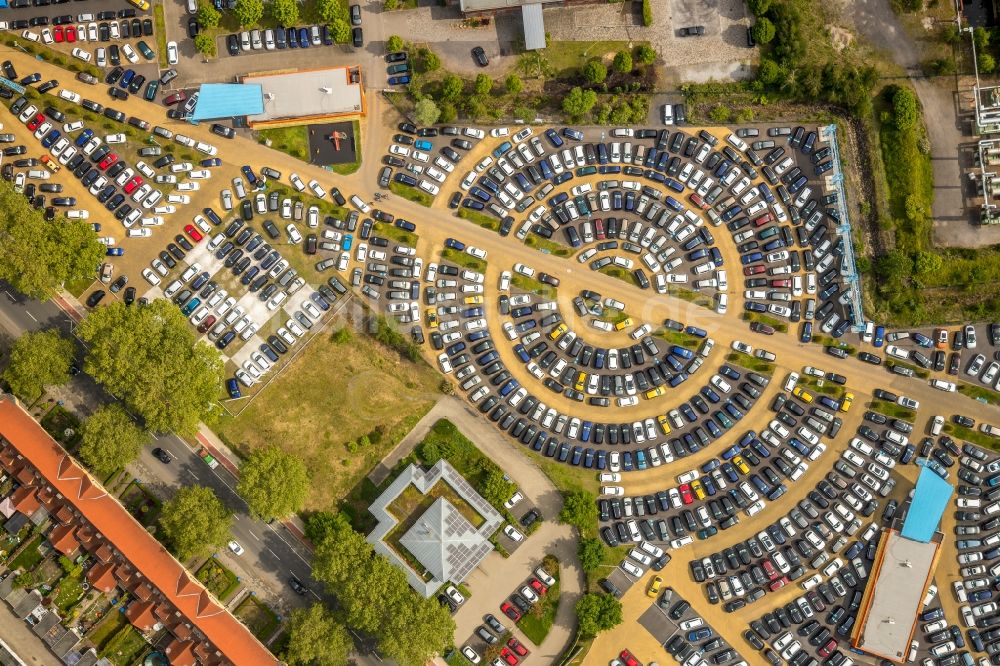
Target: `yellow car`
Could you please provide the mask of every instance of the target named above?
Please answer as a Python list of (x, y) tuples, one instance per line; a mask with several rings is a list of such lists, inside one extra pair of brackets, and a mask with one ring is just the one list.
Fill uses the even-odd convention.
[(615, 324), (615, 331), (621, 331), (633, 325), (633, 321), (630, 317), (626, 317), (626, 318), (622, 320)]
[(690, 483), (692, 491), (695, 495), (698, 500), (704, 500), (706, 497), (706, 492), (699, 478), (695, 480)]
[(425, 313), (428, 327), (433, 329), (438, 327), (438, 320), (436, 312), (432, 306), (426, 309)]
[(732, 463), (743, 475), (749, 474), (750, 470), (749, 466), (746, 462), (741, 456), (738, 455), (733, 457)]
[(663, 434), (666, 435), (671, 432), (671, 428), (668, 417), (664, 414), (665, 415), (659, 415), (657, 418), (658, 423)]
[(840, 411), (845, 413), (849, 411), (852, 405), (854, 398), (853, 393), (847, 392), (844, 396), (841, 402), (839, 409)]
[(645, 392), (645, 399), (651, 399), (664, 395), (666, 391), (664, 386), (659, 386), (651, 389)]
[(479, 305), (484, 303), (484, 299), (482, 295), (473, 295), (465, 297), (464, 302), (467, 305)]
[(792, 391), (793, 395), (797, 397), (804, 402), (808, 404), (812, 402), (814, 398), (810, 393), (800, 386), (796, 386)]
[(578, 391), (583, 391), (585, 387), (586, 373), (580, 371), (578, 374), (577, 379), (575, 383), (575, 389)]
[(132, 4), (142, 11), (148, 11), (150, 8), (150, 3), (146, 0), (127, 0)]
[(561, 323), (547, 334), (550, 340), (555, 340), (564, 334), (568, 329), (567, 325), (565, 323)]
[(659, 576), (654, 576), (650, 582), (646, 592), (647, 596), (651, 598), (655, 599), (659, 592), (662, 584), (662, 578)]

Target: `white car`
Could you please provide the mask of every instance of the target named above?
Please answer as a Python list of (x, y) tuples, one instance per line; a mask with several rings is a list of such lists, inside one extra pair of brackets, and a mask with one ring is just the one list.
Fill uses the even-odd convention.
[(174, 65), (178, 64), (179, 60), (178, 47), (177, 42), (171, 41), (167, 43), (167, 56), (168, 64)]
[(509, 537), (512, 541), (519, 542), (523, 541), (525, 536), (521, 533), (511, 525), (506, 525), (503, 530), (505, 535)]
[(732, 348), (737, 351), (748, 355), (752, 354), (753, 350), (752, 346), (742, 341), (734, 340), (732, 343)]
[(505, 137), (509, 136), (510, 132), (509, 128), (503, 127), (498, 127), (490, 130), (490, 136), (494, 138), (498, 138)]
[(304, 191), (306, 186), (298, 175), (294, 173), (292, 173), (289, 178), (291, 183), (295, 188), (298, 192)]
[(90, 52), (77, 47), (72, 49), (72, 55), (77, 58), (85, 62), (90, 62), (92, 58), (92, 54)]
[(508, 500), (504, 502), (504, 508), (511, 509), (519, 503), (523, 498), (522, 493), (518, 491), (513, 494)]
[(142, 270), (142, 276), (153, 286), (159, 285), (161, 281), (159, 276), (150, 268), (147, 268)]
[(288, 234), (290, 242), (294, 244), (298, 244), (302, 241), (302, 237), (295, 225), (290, 223), (286, 227), (286, 231)]
[(245, 551), (241, 545), (235, 540), (230, 540), (227, 545), (230, 551), (234, 554), (238, 556), (243, 555)]
[[(128, 43), (122, 45), (121, 49), (122, 53), (126, 58), (129, 62), (134, 64), (139, 62), (139, 58), (137, 53), (135, 51)], [(115, 26), (114, 21), (110, 25)]]

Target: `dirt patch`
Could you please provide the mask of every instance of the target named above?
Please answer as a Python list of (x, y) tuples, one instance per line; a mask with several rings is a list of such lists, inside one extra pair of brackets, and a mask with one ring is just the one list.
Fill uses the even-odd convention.
[(830, 26), (829, 30), (832, 47), (837, 52), (843, 52), (846, 48), (850, 46), (854, 39), (853, 33), (847, 29), (837, 26)]

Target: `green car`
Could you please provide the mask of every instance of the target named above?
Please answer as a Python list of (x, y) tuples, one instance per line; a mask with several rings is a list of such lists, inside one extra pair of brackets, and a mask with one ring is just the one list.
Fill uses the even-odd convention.
[(148, 45), (145, 41), (141, 40), (136, 45), (138, 49), (146, 59), (151, 61), (155, 59), (155, 53)]
[(392, 65), (387, 68), (387, 73), (391, 75), (400, 74), (405, 73), (409, 71), (409, 66), (406, 62)]
[(147, 85), (144, 94), (144, 98), (148, 101), (154, 101), (157, 93), (159, 85), (159, 81), (153, 78)]
[(593, 166), (584, 166), (586, 167), (581, 167), (576, 170), (576, 175), (579, 177), (596, 174), (597, 172), (597, 168)]

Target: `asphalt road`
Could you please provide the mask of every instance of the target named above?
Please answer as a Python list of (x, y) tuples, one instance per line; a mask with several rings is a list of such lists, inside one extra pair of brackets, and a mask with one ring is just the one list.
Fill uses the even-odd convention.
[[(314, 590), (321, 586), (312, 580), (308, 551), (279, 523), (269, 525), (249, 517), (245, 503), (235, 491), (236, 479), (222, 467), (212, 469), (201, 460), (185, 441), (174, 434), (154, 437), (153, 446), (146, 447), (130, 471), (152, 491), (161, 497), (168, 498), (176, 488), (186, 485), (208, 486), (234, 513), (232, 537), (244, 547), (246, 553), (237, 557), (224, 548), (219, 553), (220, 558), (259, 594), (276, 604), (286, 615), (289, 610), (320, 598), (315, 592), (303, 597), (293, 592), (286, 582), (292, 574)], [(0, 327), (5, 335), (13, 338), (27, 331), (57, 328), (65, 334), (71, 334), (73, 321), (54, 303), (31, 300), (12, 290), (6, 283), (0, 282)], [(73, 394), (82, 394), (80, 403), (99, 404), (108, 399), (98, 385), (82, 373), (73, 378), (68, 388)], [(168, 464), (161, 463), (150, 453), (154, 446), (166, 450), (173, 460)]]

